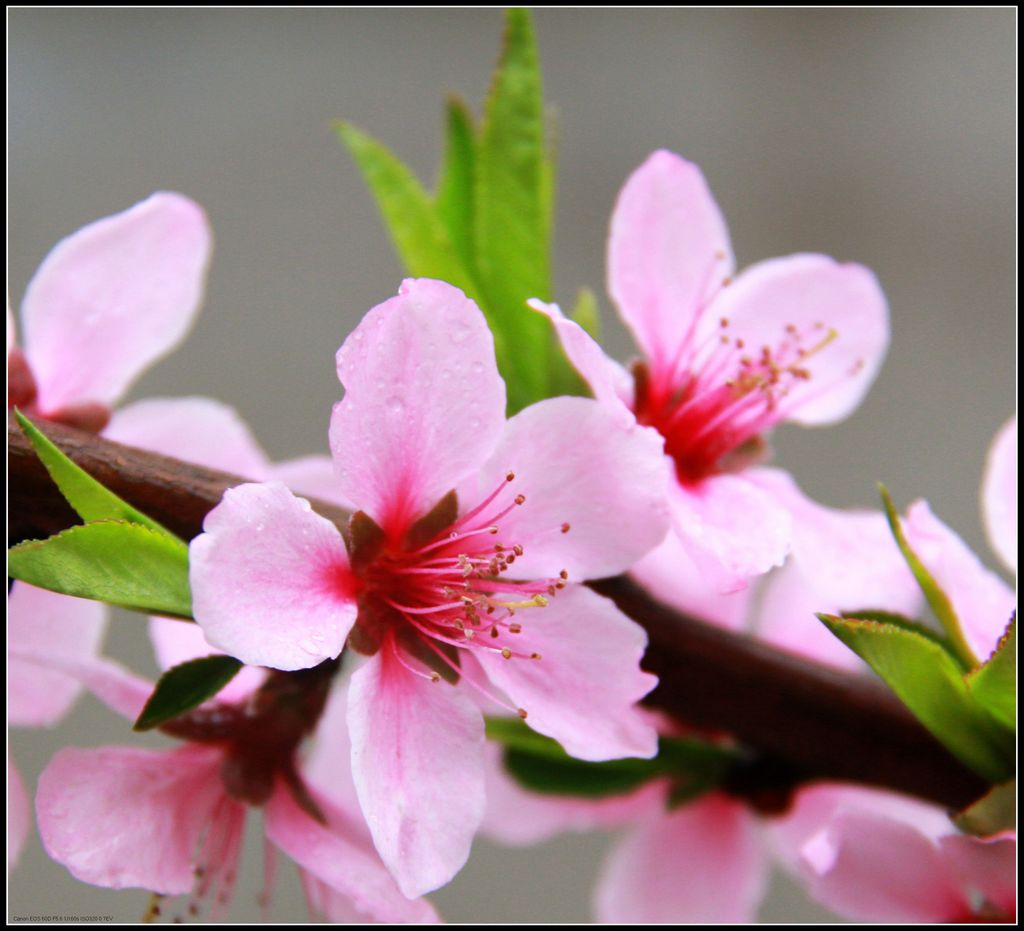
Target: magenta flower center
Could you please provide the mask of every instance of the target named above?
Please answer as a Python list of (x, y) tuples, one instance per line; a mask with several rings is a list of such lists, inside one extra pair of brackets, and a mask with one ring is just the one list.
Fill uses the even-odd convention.
[[(838, 332), (819, 323), (803, 330), (792, 324), (786, 326), (777, 344), (754, 348), (729, 333), (729, 319), (721, 318), (718, 333), (686, 354), (691, 341), (686, 341), (679, 355), (660, 377), (653, 377), (642, 363), (634, 368), (636, 387), (635, 413), (639, 422), (654, 427), (664, 436), (666, 454), (673, 458), (680, 482), (693, 484), (715, 473), (737, 470), (762, 457), (762, 435), (792, 411), (786, 400), (795, 386), (812, 378), (805, 362), (835, 339)], [(691, 355), (688, 364), (682, 365), (684, 355)]]
[[(507, 659), (541, 659), (539, 653), (521, 648), (516, 636), (524, 630), (521, 610), (543, 607), (566, 585), (568, 573), (563, 569), (558, 577), (535, 580), (516, 579), (514, 565), (526, 550), (502, 532), (502, 521), (517, 508), (526, 505), (526, 495), (513, 492), (514, 473), (509, 472), (499, 486), (474, 507), (453, 521), (445, 511), (456, 506), (452, 495), (407, 531), (401, 544), (384, 543), (361, 574), (364, 585), (354, 646), (359, 650), (367, 634), (375, 648), (384, 635), (394, 635), (409, 650), (411, 633), (414, 651), (420, 659), (430, 659), (415, 643), (455, 672), (459, 671), (452, 649), (468, 649), (493, 652)], [(439, 672), (426, 673), (409, 666), (410, 671), (437, 680)], [(564, 534), (570, 531), (569, 523), (562, 523), (553, 529)], [(444, 525), (435, 532), (431, 524)]]

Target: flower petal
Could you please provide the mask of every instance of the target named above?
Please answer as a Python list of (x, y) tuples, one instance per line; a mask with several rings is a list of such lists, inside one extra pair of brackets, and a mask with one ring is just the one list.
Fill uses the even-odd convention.
[[(973, 889), (982, 895), (986, 901), (1004, 913), (1000, 916), (1013, 922), (1016, 917), (1016, 832), (1005, 832), (990, 838), (969, 837), (962, 835), (948, 835), (940, 839), (940, 848), (945, 858), (953, 867), (963, 887)], [(979, 914), (977, 920), (987, 920), (984, 914)]]
[(982, 487), (982, 503), (983, 515), (990, 545), (1008, 567), (1015, 573), (1017, 565), (1017, 426), (1015, 415), (1000, 429), (989, 450)]
[(616, 844), (602, 870), (595, 896), (597, 918), (602, 923), (752, 923), (767, 885), (767, 862), (756, 837), (754, 820), (742, 804), (716, 792), (672, 812), (650, 817)]
[(108, 439), (213, 469), (224, 471), (256, 481), (270, 478), (270, 462), (248, 427), (232, 407), (202, 396), (170, 399), (149, 399), (133, 403), (117, 410), (103, 434)]
[(283, 670), (308, 668), (339, 655), (356, 617), (353, 583), (342, 538), (334, 524), (312, 511), (307, 501), (292, 495), (280, 482), (240, 485), (227, 491), (219, 505), (205, 517), (204, 532), (190, 544), (190, 573), (194, 615), (211, 644), (250, 665), (264, 665)]
[(925, 501), (919, 500), (909, 507), (903, 524), (907, 540), (951, 601), (968, 644), (979, 660), (984, 661), (990, 656), (1004, 631), (1015, 606), (1015, 594), (999, 576), (985, 568), (957, 534), (934, 515)]
[(58, 243), (46, 257), (29, 284), (22, 307), (26, 351), (39, 387), (39, 406), (45, 413), (76, 402), (98, 402), (110, 406), (142, 371), (182, 341), (198, 309), (211, 245), (210, 231), (201, 207), (178, 193), (158, 192), (122, 213), (96, 221)]
[(96, 656), (104, 634), (108, 615), (106, 607), (100, 603), (58, 594), (16, 581), (8, 597), (9, 678), (8, 691), (8, 720), (10, 724), (27, 727), (50, 726), (62, 718), (73, 704), (81, 689), (80, 681), (52, 667), (45, 667), (16, 655), (15, 649), (44, 657), (64, 657), (85, 660)]
[(700, 572), (679, 536), (673, 531), (668, 534), (661, 544), (635, 564), (630, 571), (631, 576), (661, 602), (689, 615), (732, 630), (742, 630), (747, 622), (751, 591), (749, 587), (724, 595), (708, 584), (707, 577)]
[(8, 843), (8, 874), (17, 864), (31, 826), (31, 817), (29, 809), (29, 798), (19, 772), (9, 757), (7, 790), (8, 794), (8, 816), (7, 821)]
[(608, 251), (608, 289), (624, 321), (651, 362), (655, 377), (670, 372), (677, 359), (685, 364), (690, 353), (682, 348), (692, 346), (695, 323), (734, 265), (726, 224), (699, 168), (671, 152), (659, 149), (632, 174), (621, 191), (612, 215)]
[(841, 264), (824, 255), (801, 254), (764, 261), (747, 269), (730, 285), (722, 290), (701, 325), (702, 339), (716, 338), (720, 319), (728, 319), (730, 336), (742, 339), (754, 356), (765, 346), (776, 356), (779, 345), (790, 337), (786, 327), (795, 327), (806, 354), (798, 363), (811, 377), (796, 383), (781, 402), (782, 417), (805, 425), (831, 424), (848, 416), (859, 404), (875, 378), (889, 343), (888, 305), (874, 274), (859, 264)]
[(334, 824), (329, 828), (318, 823), (296, 804), (287, 789), (279, 785), (267, 804), (265, 825), (268, 838), (300, 866), (351, 903), (365, 920), (396, 923), (433, 923), (439, 920), (431, 904), (423, 899), (411, 900), (402, 895), (395, 882), (371, 847), (367, 849)]
[(778, 470), (758, 469), (747, 476), (777, 497), (789, 510), (793, 518), (792, 555), (783, 570), (770, 576), (754, 627), (759, 637), (810, 658), (852, 669), (862, 668), (861, 661), (817, 621), (814, 613), (880, 609), (916, 618), (923, 602), (920, 591), (891, 535), (886, 519), (880, 512), (841, 510), (823, 507), (805, 496), (789, 475)]
[(194, 882), (194, 855), (217, 802), (225, 796), (218, 774), (221, 754), (218, 749), (189, 745), (170, 751), (114, 747), (94, 749), (67, 748), (58, 752), (39, 779), (36, 806), (40, 834), (48, 854), (83, 882), (116, 889), (140, 887), (162, 894), (188, 893)]
[(593, 391), (595, 399), (619, 414), (627, 425), (633, 422), (632, 408), (634, 399), (633, 377), (617, 362), (606, 355), (597, 342), (577, 323), (565, 317), (558, 306), (533, 299), (527, 303), (531, 308), (547, 315), (552, 322), (566, 356)]
[(474, 703), (443, 681), (433, 682), (413, 674), (400, 663), (390, 641), (351, 676), (348, 719), (352, 747), (352, 771), (362, 809), (379, 854), (407, 897), (414, 898), (447, 883), (463, 866), (484, 811), (483, 718)]
[(505, 388), (497, 370), (492, 336), (478, 307), (459, 290), (443, 282), (414, 278), (404, 282), (398, 295), (371, 310), (337, 353), (338, 374), (347, 394), (334, 408), (330, 429), (330, 445), (338, 469), (340, 493), (367, 513), (388, 532), (396, 535), (482, 464), (497, 442), (504, 424)]
[(804, 849), (805, 861), (810, 868), (808, 890), (814, 899), (853, 920), (895, 922), (937, 922), (956, 921), (970, 914), (969, 904), (936, 847), (923, 835), (909, 825), (866, 812), (845, 811), (836, 815), (826, 830), (809, 840)]
[(662, 453), (662, 438), (655, 431), (623, 422), (598, 402), (586, 398), (562, 397), (537, 402), (511, 418), (496, 450), (476, 476), (459, 489), (460, 506), (468, 509), (504, 482), (507, 472), (515, 474), (505, 497), (496, 500), (495, 506), (510, 505), (517, 492), (525, 495), (525, 502), (498, 521), (501, 541), (509, 546), (519, 543), (525, 548), (510, 576), (521, 578), (554, 577), (564, 568), (573, 580), (604, 577), (623, 571), (663, 539), (669, 522), (664, 498), (669, 484), (669, 464)]
[(274, 463), (270, 467), (270, 478), (282, 482), (299, 495), (312, 497), (351, 510), (357, 510), (340, 492), (339, 481), (333, 460), (326, 455), (310, 455)]
[[(524, 656), (505, 659), (500, 652), (476, 651), (478, 660), (492, 682), (504, 691), (516, 705), (528, 711), (527, 723), (536, 731), (558, 740), (569, 754), (581, 759), (596, 761), (627, 757), (653, 757), (657, 752), (657, 733), (635, 704), (657, 684), (657, 678), (638, 667), (647, 644), (646, 632), (621, 612), (613, 602), (582, 586), (571, 585), (551, 599), (547, 606), (519, 613), (523, 630), (500, 641)], [(538, 653), (541, 659), (529, 659), (531, 653)]]
[(789, 549), (792, 531), (792, 520), (788, 511), (763, 489), (742, 475), (716, 474), (692, 485), (675, 484), (670, 488), (669, 500), (673, 529), (709, 586), (722, 593), (736, 592), (745, 587), (750, 577), (762, 574), (782, 563)]

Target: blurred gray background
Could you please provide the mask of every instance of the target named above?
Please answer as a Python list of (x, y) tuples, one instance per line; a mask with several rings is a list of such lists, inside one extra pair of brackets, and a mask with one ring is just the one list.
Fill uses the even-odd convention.
[[(822, 430), (781, 429), (775, 434), (776, 462), (792, 470), (806, 492), (832, 506), (876, 506), (875, 481), (885, 479), (901, 507), (921, 495), (991, 564), (978, 513), (978, 486), (988, 443), (1016, 405), (1016, 10), (541, 10), (534, 12), (548, 99), (557, 111), (559, 146), (555, 262), (557, 298), (568, 305), (580, 284), (601, 294), (607, 344), (624, 361), (634, 350), (604, 295), (604, 244), (611, 205), (624, 179), (654, 148), (667, 147), (701, 164), (730, 226), (739, 265), (807, 249), (861, 262), (875, 269), (891, 302), (893, 345), (875, 388), (848, 423)], [(402, 274), (362, 180), (329, 129), (332, 118), (349, 119), (384, 141), (430, 183), (438, 166), (444, 93), (459, 90), (478, 112), (500, 44), (501, 10), (8, 10), (8, 295), (16, 310), (33, 271), (56, 241), (91, 220), (122, 210), (159, 188), (182, 191), (206, 206), (217, 239), (204, 310), (187, 343), (138, 382), (131, 398), (207, 393), (237, 407), (274, 458), (324, 451), (330, 406), (339, 396), (333, 353), (365, 310), (396, 292)], [(570, 836), (538, 849), (510, 852), (479, 842), (469, 867), (434, 900), (451, 921), (587, 921), (589, 888), (606, 839)], [(34, 836), (10, 882), (10, 916), (65, 913), (140, 919), (147, 896), (82, 887), (46, 858)], [(87, 698), (60, 729), (12, 734), (11, 747), (30, 781), (58, 746), (131, 741), (125, 727)], [(151, 673), (137, 619), (121, 616), (107, 635), (113, 651)], [(782, 883), (761, 913), (766, 920), (813, 920), (824, 915)], [(297, 884), (288, 880), (274, 912), (282, 920), (303, 919)], [(255, 917), (255, 881), (242, 885), (231, 918)]]

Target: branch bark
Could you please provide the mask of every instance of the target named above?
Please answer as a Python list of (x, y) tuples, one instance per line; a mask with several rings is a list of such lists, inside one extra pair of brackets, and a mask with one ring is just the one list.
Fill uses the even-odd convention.
[[(756, 751), (781, 763), (800, 780), (835, 778), (899, 790), (951, 808), (962, 808), (981, 795), (988, 786), (940, 745), (878, 681), (818, 665), (745, 636), (687, 617), (659, 603), (624, 576), (591, 584), (647, 630), (651, 642), (643, 665), (661, 678), (648, 702), (689, 725), (728, 732)], [(201, 532), (203, 517), (218, 503), (225, 490), (245, 479), (128, 447), (68, 427), (44, 423), (38, 425), (68, 456), (110, 489), (187, 540)], [(8, 442), (9, 488), (8, 544), (48, 536), (78, 522), (14, 420), (9, 416)], [(312, 500), (313, 508), (342, 527), (349, 516), (336, 506)]]

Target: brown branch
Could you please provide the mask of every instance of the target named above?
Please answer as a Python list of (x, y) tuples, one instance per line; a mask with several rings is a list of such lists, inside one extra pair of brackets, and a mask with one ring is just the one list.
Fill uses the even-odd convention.
[[(961, 808), (984, 793), (986, 784), (949, 754), (880, 683), (859, 676), (826, 668), (749, 638), (684, 616), (659, 603), (625, 577), (592, 583), (592, 588), (616, 601), (620, 608), (649, 631), (650, 645), (644, 664), (661, 679), (649, 702), (690, 725), (728, 732), (771, 759), (780, 760), (801, 779), (828, 778), (861, 782), (906, 792), (952, 808)], [(188, 540), (200, 531), (205, 514), (218, 503), (225, 489), (244, 480), (117, 444), (68, 427), (46, 424), (41, 428), (81, 467), (134, 505)], [(9, 416), (9, 543), (47, 536), (78, 522), (13, 419)], [(313, 508), (342, 527), (348, 517), (344, 510), (313, 500)]]

